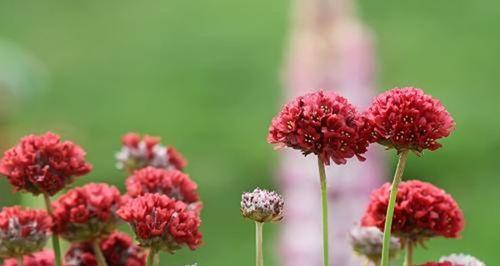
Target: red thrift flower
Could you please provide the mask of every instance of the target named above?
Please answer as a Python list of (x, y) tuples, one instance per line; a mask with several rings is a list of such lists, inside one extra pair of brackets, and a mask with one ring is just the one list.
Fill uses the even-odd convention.
[(306, 155), (313, 153), (319, 156), (324, 163), (328, 164), (332, 161), (337, 164), (346, 164), (346, 159), (356, 156), (361, 160), (365, 160), (361, 155), (366, 152), (368, 146), (371, 130), (364, 130), (365, 126), (363, 118), (359, 116), (354, 106), (349, 103), (345, 98), (330, 91), (319, 91), (301, 96), (286, 104), (278, 115), (273, 119), (269, 129), (268, 142), (275, 145), (279, 148), (287, 146), (301, 151)]
[[(100, 247), (104, 256), (108, 266), (144, 266), (146, 263), (146, 253), (139, 247), (133, 244), (132, 239), (126, 234), (119, 232), (114, 232), (100, 242)], [(73, 243), (65, 256), (65, 266), (97, 266), (97, 261), (91, 243), (87, 242), (81, 243)]]
[(77, 241), (90, 240), (108, 234), (114, 230), (116, 224), (119, 220), (115, 213), (121, 203), (121, 198), (120, 193), (116, 187), (102, 183), (100, 184), (91, 183), (82, 187), (78, 187), (70, 190), (56, 201), (52, 205), (55, 225), (53, 230), (69, 241)]
[(171, 170), (159, 169), (151, 167), (147, 167), (140, 170), (135, 171), (133, 175), (126, 179), (127, 195), (133, 198), (149, 193), (157, 193), (166, 195), (171, 198), (184, 202), (192, 207), (196, 209), (201, 208), (202, 204), (201, 204), (197, 190), (197, 184), (191, 180), (187, 174), (177, 170)]
[(432, 98), (432, 96), (426, 94), (420, 89), (408, 87), (409, 88), (396, 88), (385, 92), (376, 97), (371, 106), (366, 113), (366, 116), (374, 126), (374, 133), (378, 142), (390, 148), (395, 148), (399, 151), (404, 150), (413, 150), (420, 153), (423, 149), (436, 150), (442, 146), (436, 140), (449, 136), (454, 129), (455, 123), (451, 116), (439, 100)]
[[(32, 254), (26, 255), (23, 258), (23, 265), (26, 266), (53, 266), (55, 265), (54, 258), (54, 254), (52, 251), (48, 250), (44, 250)], [(11, 258), (4, 261), (3, 266), (18, 266), (17, 261), (15, 258)]]
[[(458, 205), (451, 196), (441, 189), (436, 187), (429, 183), (423, 182), (416, 180), (402, 182), (399, 187), (394, 213), (392, 228), (392, 232), (403, 239), (409, 241), (416, 242), (424, 240), (430, 237), (442, 236), (448, 238), (458, 238), (460, 233), (464, 227), (464, 219), (463, 214)], [(375, 226), (382, 230), (384, 229), (385, 220), (391, 185), (387, 183), (380, 188), (376, 190), (372, 193), (369, 205), (362, 219), (362, 226)]]
[(130, 224), (135, 233), (140, 244), (145, 247), (152, 247), (170, 252), (180, 249), (183, 245), (187, 245), (192, 250), (196, 249), (201, 243), (202, 234), (198, 231), (201, 221), (198, 215), (194, 212), (187, 210), (187, 205), (183, 202), (172, 199), (167, 196), (158, 194), (146, 194), (128, 202), (119, 209), (117, 213), (121, 218)]
[(50, 229), (52, 224), (50, 216), (44, 211), (25, 208), (18, 206), (12, 207), (4, 207), (0, 213), (0, 257), (17, 257), (32, 253), (43, 249), (50, 234)]
[(85, 160), (85, 153), (82, 148), (69, 141), (62, 141), (58, 135), (49, 132), (44, 135), (39, 136), (31, 135), (24, 137), (17, 145), (6, 152), (0, 162), (0, 174), (5, 175), (14, 187), (16, 191), (25, 191), (33, 193), (35, 195), (42, 193), (53, 195), (62, 189), (68, 184), (73, 182), (75, 177), (83, 175), (91, 171), (92, 167)]
[(118, 161), (117, 165), (119, 169), (126, 169), (131, 172), (134, 170), (141, 169), (148, 166), (152, 166), (156, 168), (173, 169), (182, 170), (187, 166), (187, 162), (181, 154), (174, 148), (170, 146), (166, 147), (160, 143), (161, 139), (160, 138), (146, 135), (143, 137), (136, 133), (129, 133), (122, 137), (122, 149), (116, 154), (116, 158)]

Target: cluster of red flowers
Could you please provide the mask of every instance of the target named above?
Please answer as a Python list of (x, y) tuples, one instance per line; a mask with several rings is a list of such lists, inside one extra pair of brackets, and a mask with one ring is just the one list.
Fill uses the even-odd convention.
[(151, 247), (157, 250), (164, 250), (168, 252), (172, 252), (178, 249), (184, 244), (194, 251), (201, 243), (202, 234), (198, 230), (201, 222), (199, 216), (194, 212), (187, 210), (187, 205), (183, 202), (172, 199), (167, 196), (158, 194), (146, 194), (129, 201), (126, 205), (122, 206), (117, 212), (120, 217), (131, 225), (136, 234), (141, 245), (147, 247)]
[(17, 257), (41, 250), (45, 244), (48, 237), (50, 235), (52, 223), (50, 216), (44, 211), (40, 210), (36, 210), (16, 206), (12, 207), (4, 207), (0, 213), (0, 257)]
[(364, 120), (357, 112), (356, 108), (347, 101), (344, 97), (340, 96), (333, 92), (328, 92), (320, 91), (301, 96), (286, 104), (279, 114), (273, 119), (269, 129), (268, 142), (275, 145), (279, 148), (286, 146), (300, 150), (306, 155), (312, 153), (318, 155), (325, 164), (329, 164), (332, 161), (337, 164), (346, 164), (346, 159), (356, 156), (361, 160), (363, 160), (362, 154), (365, 153), (369, 144), (370, 130), (366, 130)]
[(143, 168), (148, 166), (152, 166), (158, 168), (183, 170), (187, 166), (187, 162), (181, 154), (172, 146), (166, 147), (160, 144), (161, 138), (147, 135), (143, 137), (136, 133), (127, 133), (122, 139), (123, 146), (120, 152), (116, 156), (118, 163), (118, 167), (126, 169), (131, 172), (134, 170)]
[[(464, 219), (463, 214), (458, 205), (449, 194), (429, 183), (413, 180), (401, 183), (398, 191), (392, 226), (392, 232), (406, 240), (414, 242), (424, 240), (429, 237), (442, 236), (448, 238), (457, 238), (464, 227)], [(382, 230), (384, 227), (391, 185), (387, 183), (372, 193), (370, 203), (362, 219), (362, 226), (375, 226)]]
[(101, 184), (90, 183), (84, 186), (72, 189), (62, 196), (52, 204), (55, 224), (54, 231), (70, 241), (76, 241), (89, 240), (109, 233), (113, 231), (118, 220), (115, 211), (121, 206), (121, 198), (120, 193), (117, 188), (103, 183)]
[(45, 193), (49, 195), (54, 195), (74, 180), (74, 177), (83, 175), (91, 171), (92, 166), (85, 161), (85, 153), (80, 147), (69, 141), (61, 141), (59, 136), (49, 132), (42, 136), (31, 135), (24, 137), (19, 144), (6, 152), (0, 162), (0, 174), (5, 175), (16, 190), (26, 191), (35, 194)]
[[(118, 232), (114, 232), (106, 238), (100, 242), (100, 247), (104, 256), (108, 266), (144, 266), (146, 263), (146, 253), (139, 247), (133, 244), (132, 239), (126, 234)], [(65, 255), (65, 266), (97, 266), (98, 264), (91, 243), (85, 242), (81, 243), (73, 243)]]
[(366, 117), (371, 121), (374, 126), (374, 130), (377, 141), (386, 146), (400, 150), (413, 150), (419, 152), (425, 149), (434, 150), (442, 146), (436, 140), (449, 136), (454, 128), (455, 124), (453, 119), (439, 100), (433, 98), (429, 95), (426, 95), (422, 90), (414, 88), (397, 88), (388, 91), (376, 97), (373, 103), (366, 113)]
[[(27, 255), (26, 254), (23, 258), (23, 265), (26, 266), (54, 266), (54, 253), (48, 250), (44, 250), (42, 251), (37, 252)], [(16, 259), (12, 258), (10, 259), (6, 259), (3, 264), (3, 266), (19, 266)], [(65, 265), (68, 266), (70, 265)]]

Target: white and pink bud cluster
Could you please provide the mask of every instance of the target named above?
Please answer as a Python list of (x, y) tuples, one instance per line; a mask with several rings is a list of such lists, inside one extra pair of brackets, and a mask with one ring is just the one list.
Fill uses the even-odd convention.
[(241, 205), (240, 209), (244, 217), (261, 223), (268, 222), (274, 222), (279, 221), (283, 218), (284, 214), (284, 202), (281, 196), (277, 193), (273, 191), (269, 191), (257, 188), (252, 192), (247, 192), (242, 194)]
[[(357, 226), (352, 228), (349, 235), (350, 242), (352, 246), (354, 251), (358, 254), (365, 257), (369, 260), (373, 262), (379, 262), (383, 244), (383, 232), (376, 227), (367, 227)], [(395, 257), (402, 247), (399, 239), (395, 237), (391, 237), (390, 244), (390, 256)]]
[(454, 264), (452, 265), (469, 266), (486, 266), (486, 264), (478, 259), (470, 255), (459, 253), (461, 254), (451, 254), (451, 255), (440, 258), (440, 263), (447, 262)]

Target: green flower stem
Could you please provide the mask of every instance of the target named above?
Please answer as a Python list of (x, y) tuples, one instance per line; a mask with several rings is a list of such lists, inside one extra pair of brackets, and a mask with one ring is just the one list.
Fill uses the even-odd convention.
[(157, 252), (156, 249), (152, 248), (151, 248), (148, 255), (147, 260), (147, 264), (145, 265), (149, 266), (153, 266), (156, 265), (155, 262), (155, 258), (157, 258), (156, 256)]
[[(62, 266), (61, 250), (60, 245), (59, 238), (57, 234), (53, 234), (52, 237), (52, 243), (53, 249), (55, 256), (55, 266)], [(48, 194), (44, 193), (44, 199), (46, 207), (47, 212), (51, 217), (52, 215), (52, 210), (50, 197)]]
[(256, 226), (256, 266), (262, 266), (264, 265), (263, 258), (263, 227), (264, 223), (259, 222), (255, 222)]
[(326, 178), (325, 167), (323, 161), (318, 157), (318, 165), (320, 180), (321, 189), (322, 205), (322, 211), (323, 233), (323, 266), (329, 266), (329, 236), (328, 229), (329, 231), (328, 224), (328, 202), (327, 193)]
[(402, 180), (403, 173), (405, 168), (408, 156), (409, 150), (404, 150), (399, 153), (399, 158), (398, 162), (394, 176), (393, 181), (391, 188), (389, 201), (384, 228), (383, 247), (382, 253), (381, 266), (389, 266), (390, 256), (389, 256), (392, 225), (395, 204), (399, 185)]
[(96, 239), (92, 241), (92, 245), (98, 266), (107, 266), (106, 260), (99, 245), (99, 241), (100, 240)]
[(407, 243), (407, 250), (405, 258), (405, 266), (413, 266), (413, 254), (414, 244), (412, 242), (408, 242), (410, 243)]

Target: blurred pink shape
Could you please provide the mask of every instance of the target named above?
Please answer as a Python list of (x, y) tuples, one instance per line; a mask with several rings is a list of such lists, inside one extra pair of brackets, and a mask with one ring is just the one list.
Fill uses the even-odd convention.
[[(357, 18), (353, 1), (348, 0), (297, 0), (291, 40), (284, 79), (287, 98), (292, 98), (302, 94), (322, 88), (334, 90), (346, 97), (362, 111), (367, 107), (375, 93), (375, 59), (371, 34)], [(282, 229), (280, 247), (282, 265), (291, 266), (309, 266), (322, 265), (322, 239), (320, 189), (316, 158), (312, 156), (304, 157), (297, 151), (285, 150), (282, 154), (280, 177), (285, 202), (286, 216)], [(359, 220), (366, 206), (370, 192), (382, 182), (384, 173), (383, 160), (380, 154), (371, 147), (366, 162), (362, 163), (353, 158), (344, 166), (334, 165), (327, 167), (327, 178), (330, 201), (330, 244), (333, 251), (331, 265), (342, 266), (362, 265), (362, 260), (354, 256), (348, 240), (348, 232)]]

